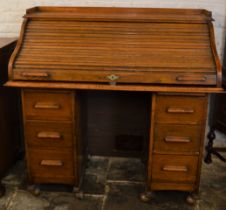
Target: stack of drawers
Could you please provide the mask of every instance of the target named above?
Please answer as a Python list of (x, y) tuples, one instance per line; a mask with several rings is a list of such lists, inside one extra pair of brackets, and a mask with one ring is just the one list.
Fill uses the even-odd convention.
[(150, 146), (148, 175), (149, 179), (149, 186), (151, 190), (177, 190), (194, 191), (198, 189), (199, 180), (202, 157), (203, 144), (207, 107), (207, 96), (203, 94), (184, 94), (169, 93), (165, 94), (153, 94), (152, 107)]
[(26, 155), (29, 179), (31, 183), (59, 183), (77, 185), (79, 181), (79, 162), (78, 157), (79, 153), (78, 151), (77, 124), (78, 116), (76, 116), (77, 107), (76, 103), (77, 99), (74, 91), (42, 90), (28, 90), (26, 89), (22, 91), (23, 113), (26, 151)]

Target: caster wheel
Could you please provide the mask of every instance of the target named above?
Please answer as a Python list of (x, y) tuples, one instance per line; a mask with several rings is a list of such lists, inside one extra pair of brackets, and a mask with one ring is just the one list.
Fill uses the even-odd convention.
[(35, 185), (31, 185), (27, 187), (27, 190), (32, 194), (35, 196), (37, 196), (41, 193), (40, 189), (36, 186)]
[(187, 204), (191, 205), (195, 205), (196, 201), (194, 197), (192, 195), (188, 195), (186, 199)]
[(146, 203), (151, 201), (152, 197), (153, 199), (153, 194), (150, 192), (145, 192), (140, 194), (140, 199), (142, 202), (146, 202)]
[(1, 183), (0, 185), (0, 198), (4, 196), (5, 194), (5, 188)]

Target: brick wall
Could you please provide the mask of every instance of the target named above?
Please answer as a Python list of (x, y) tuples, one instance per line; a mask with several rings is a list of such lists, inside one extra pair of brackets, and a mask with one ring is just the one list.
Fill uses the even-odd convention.
[(222, 54), (224, 46), (226, 30), (226, 0), (0, 0), (0, 37), (7, 37), (18, 36), (22, 19), (23, 14), (25, 14), (25, 10), (30, 7), (41, 5), (46, 6), (50, 5), (59, 6), (93, 6), (126, 7), (149, 7), (172, 8), (202, 8), (210, 10), (213, 12), (213, 16), (215, 20), (214, 24), (215, 30), (216, 40), (218, 52), (222, 58)]

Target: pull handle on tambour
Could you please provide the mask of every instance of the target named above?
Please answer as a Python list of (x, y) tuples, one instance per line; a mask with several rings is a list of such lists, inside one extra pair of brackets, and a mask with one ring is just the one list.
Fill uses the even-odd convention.
[(168, 107), (166, 111), (168, 112), (166, 113), (179, 113), (190, 114), (194, 113), (194, 109), (193, 108), (189, 108), (175, 107)]
[(61, 105), (56, 103), (48, 102), (37, 102), (34, 104), (34, 108), (37, 109), (60, 109)]
[(174, 172), (188, 172), (188, 168), (185, 166), (180, 166), (166, 165), (167, 166), (163, 166), (162, 169), (163, 171)]
[(206, 76), (177, 76), (176, 79), (178, 81), (190, 82), (188, 81), (193, 82), (191, 81), (195, 82), (204, 82), (208, 79), (207, 78)]
[(42, 160), (40, 163), (41, 166), (63, 166), (64, 164), (62, 160)]
[(176, 136), (166, 136), (164, 139), (165, 142), (170, 143), (187, 143), (191, 142), (191, 141), (190, 137), (186, 137)]
[(23, 72), (20, 74), (24, 77), (35, 77), (48, 78), (49, 76), (49, 74), (45, 72)]
[(43, 132), (39, 132), (37, 135), (38, 138), (44, 139), (48, 138), (53, 139), (61, 139), (62, 135), (58, 132), (51, 132), (41, 131)]

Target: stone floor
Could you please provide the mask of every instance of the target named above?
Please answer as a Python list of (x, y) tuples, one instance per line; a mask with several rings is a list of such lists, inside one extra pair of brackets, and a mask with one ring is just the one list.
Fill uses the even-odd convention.
[(139, 193), (144, 191), (144, 183), (145, 171), (144, 166), (139, 159), (127, 158), (110, 158), (93, 156), (89, 158), (82, 188), (84, 195), (84, 199), (79, 199), (71, 192), (72, 188), (68, 186), (52, 185), (40, 185), (41, 191), (40, 196), (34, 196), (26, 190), (26, 169), (24, 161), (18, 161), (9, 173), (3, 180), (6, 187), (6, 195), (0, 199), (0, 210), (226, 210), (226, 164), (214, 158), (213, 163), (209, 165), (203, 164), (202, 169), (200, 189), (200, 195), (195, 206), (188, 206), (185, 202), (186, 193), (173, 191), (162, 191), (156, 192), (153, 200), (149, 203), (141, 203), (138, 198)]

